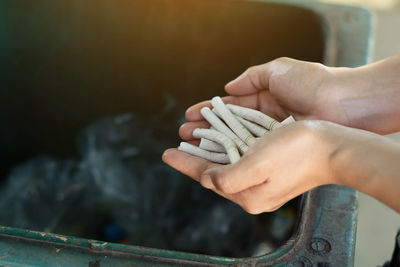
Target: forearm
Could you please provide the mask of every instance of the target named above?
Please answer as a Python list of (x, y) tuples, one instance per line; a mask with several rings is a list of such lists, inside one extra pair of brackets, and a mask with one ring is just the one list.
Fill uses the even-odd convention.
[(352, 136), (340, 146), (334, 160), (335, 172), (337, 176), (337, 183), (349, 186), (367, 194), (379, 200), (400, 213), (400, 144), (386, 137), (366, 132), (360, 132)]
[(372, 77), (379, 79), (378, 81), (379, 83), (380, 78), (385, 78), (387, 79), (394, 78), (398, 79), (400, 75), (400, 54), (369, 64), (361, 67), (358, 69), (370, 69), (374, 71), (370, 74), (377, 77)]
[(352, 117), (354, 122), (352, 126), (359, 128), (366, 129), (377, 133), (384, 134), (392, 133), (400, 130), (400, 120), (397, 119), (400, 117), (400, 54), (375, 63), (354, 69), (352, 72), (359, 76), (361, 79), (350, 86), (355, 88), (356, 95), (349, 94), (348, 97), (343, 99), (341, 103), (342, 107), (347, 111), (349, 117)]

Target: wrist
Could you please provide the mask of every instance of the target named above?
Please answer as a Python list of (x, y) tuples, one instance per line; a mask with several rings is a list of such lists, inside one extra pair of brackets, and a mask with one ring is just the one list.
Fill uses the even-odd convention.
[(337, 125), (342, 129), (335, 134), (334, 138), (336, 141), (335, 145), (330, 157), (332, 178), (334, 184), (342, 185), (351, 187), (360, 191), (364, 191), (363, 187), (371, 184), (375, 176), (373, 173), (377, 171), (372, 168), (371, 162), (373, 159), (372, 157), (376, 152), (371, 144), (376, 143), (380, 136), (369, 132), (341, 126)]
[[(332, 155), (332, 168), (334, 176), (334, 183), (341, 185), (348, 186), (371, 196), (388, 204), (386, 200), (390, 194), (393, 194), (393, 190), (399, 183), (398, 174), (400, 171), (400, 165), (397, 163), (400, 158), (400, 145), (386, 137), (365, 131), (347, 128), (348, 132)], [(394, 191), (398, 194), (397, 189)]]
[(400, 144), (390, 138), (365, 131), (336, 125), (332, 125), (330, 132), (331, 134), (330, 139), (337, 141), (332, 141), (333, 147), (330, 154), (329, 160), (331, 172), (331, 183), (348, 186), (371, 196), (400, 212), (400, 196), (398, 192), (400, 185), (399, 172), (400, 174)]
[(351, 95), (343, 101), (343, 106), (350, 108), (348, 115), (354, 117), (354, 123), (352, 127), (364, 129), (381, 134), (386, 134), (395, 132), (400, 130), (400, 124), (398, 120), (400, 113), (400, 57), (398, 56), (368, 65), (353, 69), (349, 72), (352, 77), (359, 81), (354, 95)]

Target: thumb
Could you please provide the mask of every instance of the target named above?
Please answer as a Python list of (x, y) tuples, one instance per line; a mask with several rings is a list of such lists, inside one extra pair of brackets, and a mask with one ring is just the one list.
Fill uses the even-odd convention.
[(200, 183), (208, 189), (217, 190), (225, 194), (234, 194), (263, 183), (267, 181), (269, 176), (268, 172), (270, 164), (265, 160), (257, 160), (256, 157), (248, 156), (240, 159), (237, 163), (229, 165), (212, 168), (203, 173), (200, 178)]
[(225, 90), (228, 94), (238, 96), (253, 94), (257, 93), (260, 91), (269, 89), (269, 78), (271, 74), (270, 62), (265, 64), (251, 67), (247, 69), (247, 70), (234, 80), (230, 82), (225, 86)]

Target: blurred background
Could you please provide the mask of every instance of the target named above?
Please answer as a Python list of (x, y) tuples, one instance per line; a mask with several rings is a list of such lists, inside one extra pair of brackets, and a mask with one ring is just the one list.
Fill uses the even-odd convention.
[[(400, 214), (388, 208), (381, 203), (360, 192), (359, 199), (359, 209), (356, 250), (355, 263), (355, 267), (377, 266), (383, 264), (383, 262), (390, 258), (394, 247), (394, 239), (397, 229), (400, 229)], [(364, 6), (372, 10), (375, 15), (375, 43), (372, 57), (372, 61), (377, 61), (392, 55), (400, 53), (400, 0), (321, 0), (321, 2), (339, 3), (349, 5), (359, 5)], [(400, 142), (400, 133), (390, 135)]]
[[(160, 52), (168, 51), (168, 53), (160, 53), (167, 56), (162, 60), (155, 54), (136, 53), (140, 55), (136, 61), (137, 65), (130, 65), (133, 60), (129, 60), (136, 57), (136, 54), (117, 53), (118, 55), (111, 53), (99, 58), (104, 59), (106, 64), (98, 59), (98, 55), (101, 55), (104, 51), (126, 51), (131, 49), (127, 36), (136, 34), (134, 27), (128, 26), (129, 34), (125, 36), (123, 31), (114, 33), (113, 27), (110, 26), (104, 30), (104, 32), (108, 33), (97, 50), (83, 44), (89, 44), (92, 37), (93, 40), (97, 40), (103, 31), (99, 30), (100, 27), (87, 28), (83, 30), (94, 34), (81, 42), (80, 38), (76, 38), (81, 31), (81, 25), (86, 21), (84, 15), (78, 18), (83, 20), (75, 24), (70, 21), (66, 11), (61, 21), (66, 21), (72, 24), (61, 24), (72, 29), (70, 35), (74, 37), (75, 42), (72, 43), (69, 40), (67, 43), (64, 37), (57, 39), (59, 43), (55, 42), (55, 49), (51, 52), (63, 59), (66, 64), (58, 64), (53, 62), (53, 58), (46, 58), (46, 66), (55, 66), (61, 76), (49, 77), (45, 68), (35, 68), (35, 74), (31, 76), (34, 77), (33, 83), (44, 77), (46, 82), (44, 86), (48, 91), (43, 91), (43, 87), (35, 99), (37, 100), (28, 102), (35, 102), (31, 109), (39, 113), (34, 115), (41, 117), (51, 113), (51, 115), (46, 117), (52, 119), (52, 123), (59, 127), (54, 127), (55, 132), (47, 132), (50, 137), (57, 135), (67, 139), (62, 139), (61, 141), (54, 139), (52, 143), (48, 142), (44, 132), (42, 132), (40, 127), (47, 128), (48, 120), (43, 120), (38, 124), (37, 136), (32, 136), (34, 140), (46, 140), (40, 144), (46, 147), (42, 149), (53, 148), (54, 145), (63, 145), (66, 143), (63, 140), (69, 140), (70, 135), (64, 134), (64, 129), (67, 125), (71, 126), (71, 130), (77, 131), (80, 127), (77, 126), (81, 121), (75, 121), (76, 118), (89, 120), (89, 118), (97, 116), (99, 112), (110, 113), (114, 111), (115, 106), (118, 106), (118, 112), (125, 112), (125, 109), (131, 110), (132, 102), (131, 99), (144, 99), (143, 103), (153, 103), (153, 106), (145, 104), (142, 111), (145, 114), (152, 113), (157, 108), (170, 115), (181, 117), (185, 106), (187, 106), (187, 102), (194, 103), (197, 99), (205, 99), (207, 93), (214, 95), (213, 86), (210, 85), (217, 80), (222, 86), (229, 77), (236, 75), (236, 70), (229, 70), (223, 73), (213, 70), (228, 69), (215, 64), (205, 64), (209, 62), (203, 60), (208, 53), (207, 48), (213, 44), (212, 42), (209, 43), (203, 41), (201, 29), (199, 26), (198, 32), (189, 35), (186, 45), (176, 46), (172, 41), (179, 35), (172, 30), (171, 39), (162, 36), (158, 39), (156, 38), (158, 35), (145, 34), (139, 30), (139, 41), (144, 40), (143, 42), (138, 42), (136, 49), (142, 49), (141, 51), (152, 51), (148, 49), (148, 42), (155, 46), (150, 48), (156, 47), (157, 42), (165, 41)], [(175, 119), (166, 119), (164, 116), (146, 118), (143, 122), (134, 116), (128, 115), (102, 121), (101, 124), (96, 124), (97, 126), (88, 129), (84, 136), (87, 142), (83, 142), (85, 151), (92, 151), (93, 153), (83, 153), (82, 169), (86, 172), (92, 172), (96, 175), (87, 175), (90, 179), (87, 184), (82, 185), (82, 187), (86, 186), (92, 190), (92, 178), (100, 181), (98, 184), (107, 189), (102, 191), (108, 197), (111, 195), (118, 195), (117, 201), (127, 202), (125, 198), (122, 198), (109, 188), (114, 188), (115, 190), (122, 190), (127, 193), (128, 203), (136, 201), (136, 198), (128, 198), (128, 196), (136, 194), (131, 194), (130, 187), (123, 183), (114, 183), (115, 180), (111, 174), (118, 173), (116, 170), (120, 170), (120, 159), (106, 149), (100, 141), (99, 144), (92, 140), (104, 141), (97, 136), (105, 137), (103, 139), (108, 142), (109, 140), (113, 149), (118, 150), (118, 153), (127, 157), (130, 160), (138, 157), (140, 151), (145, 151), (147, 153), (151, 144), (155, 147), (153, 153), (157, 162), (159, 162), (159, 155), (162, 153), (156, 149), (160, 149), (161, 146), (153, 140), (164, 142), (160, 140), (160, 136), (155, 134), (154, 139), (145, 139), (152, 136), (144, 132), (144, 136), (137, 137), (128, 131), (132, 131), (136, 133), (137, 125), (146, 124), (146, 128), (153, 129), (153, 125), (160, 125), (154, 132), (166, 137), (171, 137), (173, 142), (176, 142), (176, 129), (164, 129), (164, 124), (170, 126), (170, 121), (178, 121)], [(400, 228), (400, 215), (377, 201), (361, 193), (359, 198), (359, 216), (358, 215), (357, 244), (356, 244), (355, 266), (381, 266), (385, 261), (390, 259), (394, 247), (394, 239), (396, 232)], [(375, 14), (375, 42), (372, 61), (376, 61), (392, 55), (400, 53), (400, 34), (399, 34), (399, 27), (400, 27), (400, 0), (308, 0), (368, 7)], [(161, 96), (156, 104), (148, 88), (174, 88), (173, 92), (188, 92), (181, 96), (186, 102), (179, 106), (171, 95), (168, 94)], [(33, 5), (28, 7), (16, 5), (17, 10), (26, 10), (27, 14), (33, 14), (31, 19), (43, 16), (37, 14), (50, 14), (42, 20), (38, 20), (46, 26), (46, 19), (54, 19), (56, 12), (50, 12), (54, 6), (50, 5), (48, 10), (41, 10)], [(49, 54), (47, 53), (47, 48), (39, 50), (39, 54), (29, 53), (31, 46), (24, 47), (24, 39), (19, 40), (16, 50), (18, 53), (22, 51), (26, 54), (34, 54), (27, 58), (29, 62), (43, 62), (44, 58), (40, 56)], [(114, 242), (114, 239), (121, 239), (119, 236), (122, 236), (117, 225), (107, 217), (104, 218), (104, 225), (101, 225), (101, 231), (104, 230), (104, 236), (110, 235), (113, 239), (109, 239)], [(246, 66), (254, 65), (259, 58), (264, 58), (264, 55), (255, 54), (254, 51), (248, 51), (238, 58), (238, 62), (230, 61), (228, 65), (241, 64)], [(183, 74), (178, 68), (172, 70), (169, 63), (173, 59), (177, 66), (179, 64), (179, 57), (176, 56), (182, 54), (187, 53), (190, 57), (195, 59), (190, 61), (191, 71), (187, 71)], [(275, 220), (270, 220), (271, 225), (278, 225), (278, 228), (283, 229), (282, 225), (286, 222), (290, 230), (294, 216), (289, 211), (283, 210), (282, 214), (274, 218), (279, 218)], [(59, 177), (57, 170), (71, 170), (74, 171), (74, 168), (70, 168), (71, 165), (77, 164), (71, 161), (66, 161), (62, 164), (57, 159), (50, 161), (50, 171), (54, 170), (54, 177), (49, 175), (49, 178)], [(92, 64), (80, 64), (79, 72), (74, 70), (76, 60), (80, 58), (81, 54), (73, 53), (61, 53), (62, 49), (58, 50), (60, 44), (66, 46), (61, 48), (77, 47), (76, 49), (67, 50), (71, 52), (83, 51), (82, 55), (87, 56), (88, 62)], [(171, 72), (176, 74), (176, 80), (180, 80), (179, 88), (175, 83), (167, 83), (175, 79), (169, 79), (168, 75), (162, 74), (156, 79), (152, 75), (155, 64), (161, 69), (169, 68)], [(154, 209), (146, 208), (146, 205), (140, 205), (147, 209), (140, 210), (138, 207), (137, 210), (141, 211), (138, 214), (145, 214), (150, 221), (161, 221), (153, 218), (165, 218), (165, 213), (173, 213), (166, 208), (156, 214), (147, 211), (152, 211)], [(100, 160), (99, 162), (102, 160), (111, 162), (110, 158), (113, 159), (111, 167), (107, 171), (102, 170), (100, 173), (104, 173), (104, 177), (91, 170), (97, 170), (96, 168), (92, 168), (92, 159)], [(232, 211), (222, 204), (214, 210), (209, 209), (212, 214), (217, 214), (216, 219), (233, 217), (235, 219), (231, 221), (238, 221), (232, 216)], [(110, 21), (106, 21), (108, 25), (118, 25), (119, 22), (121, 25), (126, 25), (132, 15), (131, 10), (126, 10), (128, 15), (125, 18), (129, 18), (125, 22), (119, 18), (114, 18), (110, 14), (113, 14), (111, 9), (109, 15)], [(31, 29), (28, 30), (29, 34), (28, 37), (35, 41), (33, 42), (37, 47), (47, 47), (43, 45), (43, 39), (34, 37), (42, 34), (40, 31), (36, 32)], [(157, 174), (159, 177), (161, 172), (166, 177), (173, 176), (172, 169), (166, 168), (162, 163), (159, 168), (154, 168), (154, 178)], [(141, 77), (145, 77), (145, 82), (139, 80), (131, 79), (132, 72), (129, 71), (116, 75), (116, 67), (120, 67), (121, 69), (133, 68), (135, 70), (133, 73)], [(152, 15), (152, 21), (159, 27), (157, 29), (161, 32), (165, 30), (164, 17)], [(232, 58), (223, 43), (215, 55), (232, 61)], [(190, 73), (199, 73), (208, 79), (203, 79), (205, 82), (210, 82), (210, 84), (198, 84), (194, 82), (197, 80), (190, 79)], [(283, 49), (282, 51), (293, 51), (293, 44), (283, 42), (278, 38), (276, 44), (273, 45)], [(145, 194), (148, 195), (157, 195), (159, 197), (154, 200), (149, 197), (148, 202), (158, 206), (158, 203), (163, 201), (166, 197), (157, 191), (154, 194)], [(312, 39), (318, 39), (314, 37), (303, 38), (304, 50), (299, 52), (300, 55), (307, 55), (309, 42), (313, 41)], [(90, 101), (93, 113), (89, 113), (85, 119), (80, 110), (85, 110), (81, 107)], [(55, 111), (71, 110), (71, 121), (66, 120), (67, 119), (54, 112)], [(172, 179), (165, 179), (164, 181), (168, 186), (174, 186), (182, 191), (187, 192), (187, 190), (181, 190), (181, 185)], [(197, 54), (193, 54), (193, 50), (190, 49), (190, 45), (194, 43), (201, 43), (204, 50), (198, 50)], [(198, 203), (200, 203), (199, 199), (208, 199), (200, 194), (187, 194), (194, 197), (188, 200)], [(209, 220), (209, 216), (190, 216), (195, 218), (207, 218), (207, 222), (214, 226), (223, 225), (220, 222)], [(193, 245), (200, 242), (197, 241), (197, 236), (207, 236), (201, 232), (198, 234), (188, 227), (186, 232), (195, 233)], [(292, 30), (292, 23), (290, 29), (288, 26), (285, 32), (291, 35), (295, 31), (299, 36), (302, 36), (301, 29)], [(96, 68), (102, 75), (85, 75), (85, 71)], [(176, 244), (176, 249), (181, 250), (180, 245), (187, 249), (187, 240), (183, 239), (186, 243), (180, 242), (180, 239), (175, 238), (179, 244)], [(117, 212), (118, 214), (129, 214), (124, 211), (116, 210), (112, 204), (106, 207), (113, 212)], [(123, 150), (122, 147), (127, 145), (120, 140), (128, 142), (133, 148), (139, 147), (140, 149)], [(217, 41), (219, 37), (219, 28), (213, 28), (215, 31), (210, 36)], [(141, 183), (141, 188), (155, 188), (154, 190), (160, 190), (150, 183)], [(212, 228), (206, 225), (205, 228), (208, 235), (219, 240), (225, 240), (207, 231)], [(241, 26), (241, 21), (236, 19), (230, 23), (238, 23), (231, 28), (237, 30)], [(120, 126), (128, 122), (131, 128), (127, 128), (127, 133), (121, 131)], [(151, 232), (156, 238), (160, 234), (152, 230), (142, 230), (142, 228), (134, 227), (147, 234), (145, 231)], [(231, 247), (231, 244), (240, 243), (229, 240), (220, 249), (225, 251), (225, 246)], [(96, 82), (97, 77), (105, 76), (104, 81), (110, 82), (108, 85), (107, 82), (102, 84)], [(13, 63), (11, 65), (18, 69), (19, 64), (24, 64), (14, 59), (9, 61)], [(225, 228), (220, 227), (216, 231), (226, 235), (230, 233)], [(150, 169), (147, 165), (141, 168), (136, 168), (137, 162), (132, 162), (132, 169)], [(93, 90), (78, 90), (85, 86), (96, 85)], [(262, 50), (264, 54), (265, 48), (261, 42), (253, 42), (257, 44), (259, 49)], [(169, 202), (175, 205), (175, 201), (187, 202), (186, 203), (192, 203), (171, 197), (172, 200)], [(130, 168), (128, 174), (119, 176), (125, 176), (131, 180), (129, 175), (136, 174)], [(28, 118), (32, 112), (28, 109), (23, 109), (23, 115), (27, 114)], [(102, 154), (105, 157), (93, 156), (98, 154), (94, 153), (101, 150), (106, 152)], [(32, 217), (46, 218), (45, 216), (37, 216), (37, 210), (29, 209), (36, 212), (32, 214)], [(208, 70), (216, 76), (209, 78), (204, 70)], [(94, 26), (97, 23), (103, 22), (100, 15), (98, 17), (93, 16), (99, 20), (96, 23), (88, 24)], [(174, 236), (175, 232), (168, 232), (166, 240), (171, 240), (170, 236)], [(82, 181), (79, 175), (83, 173), (77, 171), (78, 175), (74, 175), (78, 182)], [(400, 142), (400, 134), (395, 134), (391, 136)], [(132, 220), (137, 220), (139, 217), (136, 213), (132, 213)], [(54, 94), (53, 88), (61, 88), (59, 94)], [(118, 137), (121, 134), (131, 137), (127, 140)], [(249, 21), (251, 17), (241, 16), (242, 21)], [(49, 27), (49, 37), (58, 26), (53, 28)], [(106, 181), (113, 182), (112, 186), (103, 186)], [(19, 19), (13, 18), (9, 13), (10, 21), (18, 22)], [(249, 224), (265, 225), (258, 222), (248, 221)], [(270, 18), (267, 15), (264, 18), (273, 20), (273, 14), (269, 14)], [(134, 90), (125, 90), (132, 88), (142, 88), (134, 93)], [(242, 44), (240, 40), (236, 43), (236, 47), (240, 47)], [(143, 223), (144, 228), (151, 224), (146, 221)], [(60, 210), (59, 208), (50, 206), (47, 211), (52, 209)], [(60, 106), (59, 103), (70, 103), (71, 105)], [(51, 191), (50, 197), (59, 197)], [(127, 205), (122, 206), (132, 211), (131, 206)], [(104, 133), (102, 129), (110, 129), (112, 131)], [(86, 228), (82, 230), (87, 235), (90, 234)], [(189, 32), (191, 25), (187, 25), (187, 30), (184, 33)], [(230, 216), (222, 216), (224, 212), (230, 213)], [(115, 46), (113, 42), (115, 39), (120, 46)], [(113, 89), (118, 88), (118, 90), (111, 91), (107, 89), (111, 88), (110, 83)], [(249, 32), (249, 36), (259, 36), (256, 34)], [(30, 76), (24, 77), (24, 80), (30, 81)], [(171, 248), (171, 244), (163, 244), (165, 247)], [(130, 221), (125, 221), (125, 224), (131, 226)], [(296, 50), (299, 50), (300, 44), (296, 44)], [(137, 175), (139, 177), (145, 176), (140, 172)], [(149, 243), (140, 243), (144, 245), (153, 246)], [(92, 195), (97, 195), (97, 187)], [(91, 228), (92, 231), (99, 232), (98, 229)], [(310, 62), (318, 59), (309, 58)], [(51, 212), (48, 212), (52, 217), (61, 218), (52, 215)], [(99, 221), (96, 216), (89, 216)], [(49, 233), (53, 228), (46, 228)], [(147, 162), (139, 162), (138, 164), (147, 164)], [(10, 80), (21, 80), (11, 77)], [(182, 178), (177, 177), (179, 181), (184, 181)], [(93, 100), (102, 99), (98, 103)], [(286, 56), (296, 57), (296, 54)], [(193, 92), (199, 92), (199, 95), (195, 95)], [(147, 190), (142, 189), (141, 192), (148, 192)], [(113, 203), (107, 198), (107, 203)], [(39, 104), (47, 103), (44, 107)], [(146, 18), (146, 14), (139, 14)], [(24, 103), (17, 103), (25, 107)], [(5, 105), (12, 105), (12, 103), (5, 103)], [(132, 187), (139, 187), (132, 183)], [(191, 91), (182, 89), (191, 88)], [(79, 217), (74, 209), (75, 216)], [(260, 235), (255, 233), (254, 238)], [(168, 227), (170, 221), (166, 220)], [(238, 250), (244, 252), (239, 246)], [(216, 19), (220, 15), (216, 13)], [(248, 55), (254, 55), (252, 59)], [(214, 68), (210, 71), (210, 65)], [(63, 194), (60, 199), (63, 200), (64, 198)], [(98, 202), (103, 205), (101, 199)], [(246, 42), (251, 40), (247, 37)], [(93, 9), (94, 13), (99, 11)], [(240, 9), (242, 15), (244, 10)], [(189, 47), (189, 49), (183, 49), (184, 47)], [(198, 79), (201, 79), (203, 76), (199, 76)], [(67, 80), (68, 83), (61, 82)], [(96, 98), (91, 97), (96, 94)], [(27, 119), (27, 123), (32, 121)], [(137, 140), (142, 140), (139, 144)], [(0, 192), (0, 196), (5, 195)], [(14, 199), (13, 194), (10, 199)], [(239, 211), (238, 216), (242, 216)], [(251, 243), (256, 243), (250, 239)], [(284, 39), (285, 35), (280, 36)], [(38, 100), (45, 99), (43, 102)], [(25, 30), (26, 27), (20, 27)], [(78, 35), (72, 35), (77, 32)], [(169, 194), (173, 196), (178, 194)], [(53, 203), (47, 199), (47, 202)], [(41, 205), (41, 202), (35, 203)], [(278, 247), (280, 243), (275, 244)], [(13, 134), (8, 133), (11, 137)], [(32, 141), (27, 139), (26, 142)], [(268, 56), (272, 56), (266, 52)], [(45, 179), (43, 183), (47, 183)], [(167, 186), (160, 187), (162, 189)], [(43, 220), (47, 224), (47, 220)], [(193, 223), (197, 223), (196, 219)], [(152, 243), (153, 239), (149, 239)], [(163, 102), (166, 105), (163, 107)], [(100, 163), (99, 166), (104, 166)], [(185, 183), (190, 183), (186, 180)], [(281, 238), (284, 241), (287, 239)], [(282, 32), (282, 25), (280, 31)], [(21, 49), (20, 46), (26, 50)], [(97, 126), (104, 126), (103, 128)], [(61, 184), (63, 190), (64, 186)], [(88, 146), (91, 150), (87, 149)], [(26, 21), (30, 21), (29, 18)]]

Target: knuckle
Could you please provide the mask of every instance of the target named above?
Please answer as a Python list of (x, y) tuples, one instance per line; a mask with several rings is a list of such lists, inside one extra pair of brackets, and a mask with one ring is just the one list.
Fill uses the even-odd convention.
[(292, 59), (288, 57), (280, 57), (276, 59), (272, 62), (279, 63), (287, 63), (291, 61), (292, 61)]
[(272, 212), (277, 210), (285, 203), (280, 199), (283, 197), (279, 197), (277, 196), (273, 197), (271, 196), (265, 200), (265, 205), (263, 206), (264, 212)]
[(278, 210), (280, 206), (278, 205), (279, 206), (267, 205), (265, 206), (264, 207), (264, 212), (272, 212)]
[(220, 190), (222, 192), (226, 194), (230, 194), (235, 193), (231, 180), (228, 176), (223, 174), (218, 174), (220, 175), (215, 175), (215, 177), (214, 179), (216, 188)]
[(297, 129), (298, 134), (301, 136), (310, 136), (314, 134), (317, 130), (315, 126), (315, 122), (313, 121), (299, 121), (299, 123), (295, 126), (299, 127)]
[(258, 204), (251, 201), (243, 201), (240, 206), (241, 206), (243, 210), (250, 214), (255, 215), (259, 214), (263, 212)]
[(242, 203), (241, 206), (246, 212), (250, 214), (255, 215), (265, 212), (272, 212), (277, 210), (283, 205), (281, 204), (275, 203), (272, 201), (267, 201), (262, 203), (251, 201), (246, 201)]
[(245, 72), (246, 75), (250, 75), (255, 72), (257, 67), (256, 66), (252, 66), (248, 68), (247, 68)]
[(263, 213), (264, 212), (271, 212), (273, 209), (273, 204), (269, 201), (265, 202), (264, 202), (262, 206)]
[(247, 211), (249, 214), (256, 215), (260, 214), (264, 211), (262, 211), (258, 209), (249, 209), (251, 210)]
[(286, 202), (282, 202), (274, 206), (271, 210), (271, 211), (275, 211), (281, 208), (285, 203)]
[(246, 211), (247, 213), (251, 214), (255, 214), (254, 212), (255, 210), (253, 206), (247, 203), (245, 203), (241, 205), (242, 209)]
[(256, 207), (250, 207), (247, 209), (245, 209), (247, 213), (248, 212), (249, 214), (256, 215), (257, 215), (263, 212), (262, 210)]
[(280, 57), (275, 60), (277, 61), (287, 61), (291, 59), (288, 57)]
[(316, 68), (320, 69), (324, 69), (327, 67), (325, 65), (319, 62), (311, 62), (312, 65)]
[(326, 127), (325, 122), (321, 121), (303, 121), (300, 125), (300, 127), (299, 132), (301, 137), (307, 138), (307, 140), (311, 140), (313, 142), (320, 140), (320, 141), (323, 140), (324, 132), (324, 128)]

